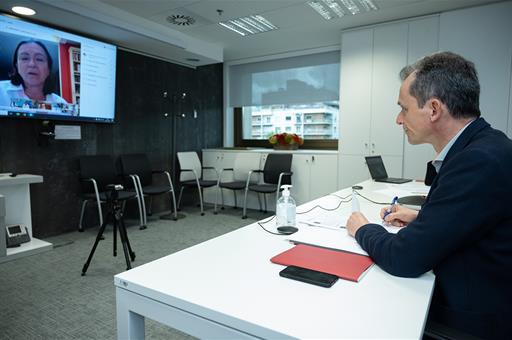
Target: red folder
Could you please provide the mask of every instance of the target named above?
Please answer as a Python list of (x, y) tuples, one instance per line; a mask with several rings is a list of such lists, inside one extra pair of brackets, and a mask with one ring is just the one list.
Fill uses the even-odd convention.
[(343, 279), (358, 282), (364, 274), (374, 263), (370, 257), (363, 255), (337, 250), (302, 244), (298, 245), (271, 258), (271, 262), (278, 264), (289, 266), (291, 265), (335, 275)]

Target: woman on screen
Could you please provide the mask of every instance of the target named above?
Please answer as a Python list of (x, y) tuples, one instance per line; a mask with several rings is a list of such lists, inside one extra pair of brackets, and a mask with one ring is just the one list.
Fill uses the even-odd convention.
[(67, 103), (63, 98), (53, 92), (53, 84), (50, 77), (53, 61), (46, 47), (42, 42), (34, 40), (21, 41), (17, 46), (14, 52), (13, 59), (12, 70), (10, 74), (10, 80), (0, 81), (0, 106), (11, 106), (14, 101), (22, 99), (29, 99), (33, 101), (52, 103)]

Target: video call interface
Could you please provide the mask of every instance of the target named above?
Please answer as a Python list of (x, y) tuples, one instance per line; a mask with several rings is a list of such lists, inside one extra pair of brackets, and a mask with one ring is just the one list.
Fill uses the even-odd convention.
[(102, 122), (113, 122), (115, 113), (116, 46), (6, 16), (0, 14), (0, 116), (27, 118), (57, 119)]

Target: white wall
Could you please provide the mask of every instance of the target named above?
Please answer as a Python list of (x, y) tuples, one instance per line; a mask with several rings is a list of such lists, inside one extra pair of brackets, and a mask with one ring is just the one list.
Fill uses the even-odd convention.
[[(447, 50), (457, 53), (474, 62), (479, 75), (481, 87), (480, 107), (483, 117), (494, 127), (507, 133), (507, 127), (511, 113), (510, 108), (512, 47), (512, 2), (507, 2), (444, 13), (440, 15), (440, 33), (439, 46), (441, 50)], [(512, 135), (508, 126), (509, 137)]]

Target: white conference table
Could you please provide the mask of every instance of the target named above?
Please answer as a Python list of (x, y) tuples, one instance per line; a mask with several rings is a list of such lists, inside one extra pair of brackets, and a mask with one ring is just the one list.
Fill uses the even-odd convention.
[[(149, 318), (200, 338), (417, 338), (422, 336), (434, 284), (434, 275), (430, 272), (414, 279), (393, 277), (374, 265), (358, 283), (340, 279), (329, 289), (280, 277), (278, 273), (285, 267), (270, 262), (271, 257), (294, 246), (286, 240), (294, 236), (273, 235), (264, 231), (256, 222), (245, 227), (119, 274), (115, 276), (118, 339), (143, 339), (145, 335), (144, 318)], [(390, 201), (390, 197), (378, 190), (393, 190), (394, 186), (367, 181), (362, 183), (364, 188), (360, 193), (375, 200)], [(357, 247), (355, 240), (348, 236), (345, 229), (332, 230), (299, 224), (299, 233), (319, 231)], [(334, 196), (326, 196), (296, 208), (299, 213), (318, 204), (331, 209), (341, 201)], [(372, 220), (376, 220), (381, 207), (359, 198), (361, 210)], [(336, 213), (343, 219), (351, 213), (351, 202), (342, 204)], [(350, 188), (334, 193), (341, 196), (351, 195)], [(275, 223), (267, 223), (266, 229), (275, 230)], [(323, 214), (322, 210), (316, 209), (307, 214)]]

